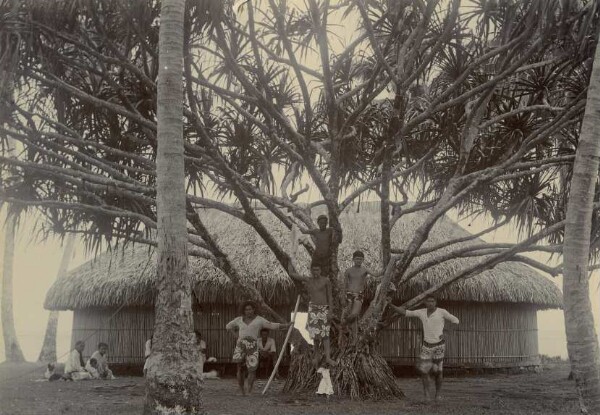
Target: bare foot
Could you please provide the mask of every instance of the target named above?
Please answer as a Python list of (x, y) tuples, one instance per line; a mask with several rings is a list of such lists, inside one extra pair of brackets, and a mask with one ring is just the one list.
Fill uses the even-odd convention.
[(326, 361), (329, 365), (333, 367), (336, 366), (337, 366), (337, 362), (336, 362), (330, 358), (327, 358)]

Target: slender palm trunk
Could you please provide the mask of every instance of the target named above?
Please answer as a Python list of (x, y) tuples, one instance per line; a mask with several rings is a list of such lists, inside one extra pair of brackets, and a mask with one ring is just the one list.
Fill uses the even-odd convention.
[(563, 281), (564, 309), (568, 350), (583, 412), (591, 414), (600, 414), (600, 354), (593, 317), (589, 291), (589, 276), (588, 267), (594, 196), (597, 183), (600, 158), (600, 42), (596, 50), (587, 98), (586, 108), (577, 150), (567, 209), (564, 246), (564, 277)]
[[(39, 362), (49, 363), (57, 361), (56, 342), (56, 338), (59, 315), (59, 311), (52, 310), (49, 315), (43, 344), (38, 359)], [(70, 261), (73, 255), (75, 240), (74, 234), (68, 234), (65, 246), (57, 274), (57, 279), (65, 276), (68, 270)]]
[(6, 220), (3, 226), (5, 234), (4, 243), (4, 254), (3, 263), (1, 308), (0, 308), (4, 342), (5, 348), (5, 357), (6, 361), (17, 362), (25, 361), (25, 359), (17, 338), (15, 327), (13, 305), (13, 273), (15, 240), (15, 235), (17, 227), (17, 215), (7, 213)]
[(198, 352), (193, 335), (192, 290), (188, 266), (183, 127), (183, 83), (182, 85), (185, 0), (163, 0), (161, 7), (161, 20), (159, 36), (159, 66), (157, 104), (158, 134), (157, 157), (157, 183), (158, 293), (155, 304), (155, 323), (152, 354), (149, 358), (147, 368), (145, 414), (203, 414), (201, 394), (202, 390), (201, 370)]

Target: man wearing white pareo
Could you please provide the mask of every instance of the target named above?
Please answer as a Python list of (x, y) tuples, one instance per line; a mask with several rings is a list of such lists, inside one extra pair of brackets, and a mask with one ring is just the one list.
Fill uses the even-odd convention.
[(75, 381), (92, 379), (90, 373), (85, 370), (82, 354), (86, 344), (82, 341), (77, 341), (74, 349), (70, 353), (68, 358), (65, 364), (65, 376)]

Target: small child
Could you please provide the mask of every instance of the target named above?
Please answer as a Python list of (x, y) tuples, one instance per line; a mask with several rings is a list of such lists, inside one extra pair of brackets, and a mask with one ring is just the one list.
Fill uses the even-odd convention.
[(326, 361), (330, 366), (335, 366), (336, 362), (331, 359), (330, 340), (330, 328), (333, 306), (333, 299), (331, 283), (329, 279), (321, 275), (321, 267), (313, 263), (311, 266), (311, 277), (299, 275), (288, 270), (290, 277), (303, 282), (308, 292), (310, 300), (308, 312), (307, 327), (310, 337), (314, 340), (316, 353), (314, 361), (315, 366), (319, 364), (321, 357), (319, 351), (321, 342), (324, 348)]
[(90, 375), (92, 379), (100, 379), (100, 375), (98, 371), (98, 363), (96, 359), (94, 358), (90, 358), (87, 363), (85, 367), (85, 369)]
[(381, 273), (374, 273), (363, 266), (364, 254), (362, 251), (358, 250), (353, 253), (353, 266), (347, 269), (344, 274), (344, 278), (346, 290), (346, 310), (344, 311), (345, 317), (342, 318), (342, 325), (346, 325), (351, 323), (357, 319), (362, 307), (364, 299), (364, 293), (368, 275), (375, 277), (381, 277)]

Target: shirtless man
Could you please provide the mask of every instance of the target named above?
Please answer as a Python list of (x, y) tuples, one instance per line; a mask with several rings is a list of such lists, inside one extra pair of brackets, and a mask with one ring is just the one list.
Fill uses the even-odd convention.
[(314, 237), (315, 247), (312, 257), (312, 264), (320, 266), (322, 275), (328, 277), (331, 265), (331, 256), (334, 244), (338, 244), (341, 243), (341, 235), (337, 236), (337, 232), (332, 227), (327, 227), (328, 223), (328, 217), (325, 215), (320, 215), (317, 219), (318, 229), (311, 230), (306, 233)]
[(370, 275), (374, 277), (380, 277), (383, 273), (375, 273), (369, 270), (362, 265), (364, 260), (364, 253), (358, 250), (353, 253), (353, 266), (346, 270), (344, 276), (346, 296), (346, 307), (342, 321), (342, 325), (346, 325), (351, 323), (357, 319), (361, 310), (364, 299), (364, 292), (367, 280), (367, 275)]
[(306, 328), (314, 342), (316, 354), (313, 362), (317, 367), (322, 357), (319, 352), (321, 343), (323, 344), (326, 362), (331, 366), (335, 366), (336, 362), (331, 359), (331, 352), (329, 335), (333, 309), (333, 299), (331, 283), (329, 279), (321, 274), (321, 267), (313, 263), (311, 266), (311, 276), (303, 276), (288, 270), (289, 275), (294, 279), (303, 282), (307, 290), (310, 299), (307, 322)]

